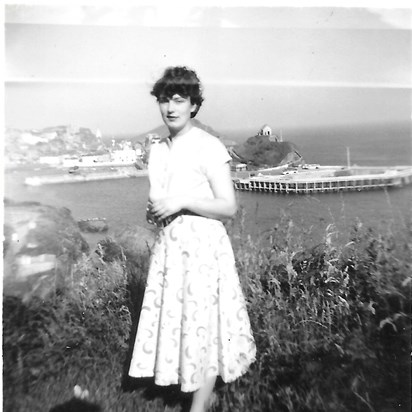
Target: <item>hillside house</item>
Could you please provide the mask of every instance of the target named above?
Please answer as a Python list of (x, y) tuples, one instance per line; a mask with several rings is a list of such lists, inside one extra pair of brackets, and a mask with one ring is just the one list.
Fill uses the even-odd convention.
[(269, 141), (276, 142), (283, 142), (282, 133), (278, 136), (272, 132), (272, 130), (270, 126), (266, 124), (260, 129), (259, 133), (258, 131), (258, 136), (267, 136), (269, 137)]
[(259, 136), (271, 136), (272, 134), (272, 130), (270, 126), (266, 124), (260, 129), (260, 131), (258, 133)]

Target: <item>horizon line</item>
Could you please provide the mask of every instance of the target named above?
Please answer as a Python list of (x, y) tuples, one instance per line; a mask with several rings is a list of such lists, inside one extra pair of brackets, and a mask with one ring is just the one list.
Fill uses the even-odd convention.
[[(211, 85), (262, 86), (297, 87), (323, 87), (330, 88), (334, 87), (339, 88), (376, 88), (399, 89), (412, 89), (412, 83), (398, 83), (376, 82), (350, 82), (344, 81), (340, 82), (334, 81), (290, 81), (280, 80), (281, 81), (268, 80), (270, 81), (246, 79), (248, 80), (215, 80), (203, 82), (204, 84)], [(151, 85), (151, 82), (130, 78), (81, 78), (75, 79), (53, 78), (15, 78), (11, 77), (4, 80), (5, 85), (12, 83), (20, 83), (25, 84), (42, 83), (53, 84), (64, 83), (85, 84), (83, 83), (98, 84), (104, 83), (113, 84), (132, 84)]]

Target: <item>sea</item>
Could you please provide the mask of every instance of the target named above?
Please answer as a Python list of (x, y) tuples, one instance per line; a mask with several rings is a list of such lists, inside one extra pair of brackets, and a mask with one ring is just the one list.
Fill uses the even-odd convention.
[[(296, 228), (307, 234), (309, 241), (315, 244), (324, 238), (325, 230), (331, 231), (346, 241), (350, 236), (351, 229), (359, 224), (372, 229), (377, 233), (388, 230), (396, 231), (406, 230), (412, 219), (412, 185), (399, 188), (359, 192), (326, 193), (320, 194), (276, 194), (270, 193), (236, 192), (240, 212), (237, 219), (242, 222), (242, 235), (258, 239), (266, 236), (281, 224), (290, 220)], [(139, 177), (89, 182), (56, 184), (33, 187), (24, 185), (25, 177), (56, 172), (54, 168), (29, 168), (20, 166), (6, 169), (4, 179), (4, 197), (16, 201), (35, 201), (54, 206), (69, 208), (76, 220), (98, 217), (105, 218), (109, 226), (109, 232), (102, 234), (89, 234), (84, 237), (92, 244), (107, 236), (114, 236), (125, 228), (137, 226), (153, 229), (145, 220), (145, 209), (148, 195), (149, 185), (147, 177)], [(317, 163), (323, 165), (339, 165), (382, 166), (412, 165), (412, 142), (410, 121), (403, 124), (358, 125), (282, 130), (283, 140), (293, 142), (307, 163)], [(246, 130), (225, 131), (225, 138), (240, 143), (250, 136)]]

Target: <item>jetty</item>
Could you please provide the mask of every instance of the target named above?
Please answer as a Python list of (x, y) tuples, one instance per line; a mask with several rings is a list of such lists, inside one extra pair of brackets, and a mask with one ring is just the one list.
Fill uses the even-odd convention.
[(304, 165), (296, 168), (286, 169), (274, 173), (266, 172), (259, 170), (246, 174), (233, 174), (232, 179), (237, 190), (245, 191), (260, 192), (294, 194), (326, 193), (348, 191), (359, 191), (394, 188), (395, 187), (402, 187), (412, 183), (412, 166), (376, 167), (361, 167), (355, 166), (349, 167), (337, 166)]
[(147, 170), (138, 170), (134, 167), (129, 167), (123, 166), (123, 167), (108, 171), (88, 172), (82, 170), (77, 173), (68, 173), (50, 174), (25, 178), (25, 184), (31, 186), (38, 186), (48, 184), (71, 183), (86, 182), (103, 180), (116, 179), (145, 176), (148, 174)]

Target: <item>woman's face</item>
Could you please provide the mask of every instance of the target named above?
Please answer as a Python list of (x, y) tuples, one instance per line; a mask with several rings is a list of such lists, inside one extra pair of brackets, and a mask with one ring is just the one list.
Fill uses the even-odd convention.
[(185, 133), (191, 126), (191, 113), (195, 111), (196, 105), (191, 103), (190, 98), (183, 97), (178, 94), (174, 94), (171, 98), (164, 96), (160, 96), (158, 100), (161, 113), (164, 122), (173, 136)]

